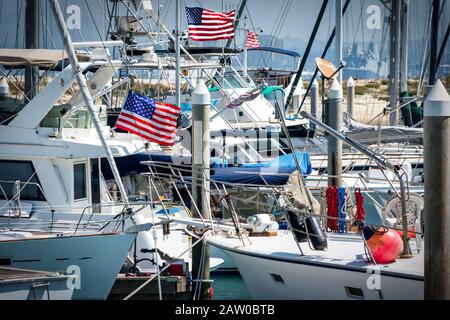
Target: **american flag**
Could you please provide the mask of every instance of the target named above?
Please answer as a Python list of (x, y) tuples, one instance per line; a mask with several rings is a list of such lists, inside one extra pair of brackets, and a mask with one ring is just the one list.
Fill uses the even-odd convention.
[(130, 91), (127, 97), (116, 123), (115, 127), (130, 132), (150, 141), (155, 142), (163, 146), (168, 146), (173, 145), (176, 133), (177, 120), (181, 110), (179, 107), (172, 105), (163, 103), (155, 102), (151, 99), (140, 95), (134, 92)]
[(249, 48), (259, 48), (260, 44), (256, 33), (251, 31), (248, 31), (248, 35), (246, 41), (246, 47)]
[(188, 34), (191, 39), (197, 41), (210, 41), (228, 39), (232, 39), (234, 36), (234, 28), (233, 23), (235, 20), (235, 11), (227, 12), (223, 13), (197, 7), (189, 8), (191, 7), (186, 7), (186, 13), (188, 25)]

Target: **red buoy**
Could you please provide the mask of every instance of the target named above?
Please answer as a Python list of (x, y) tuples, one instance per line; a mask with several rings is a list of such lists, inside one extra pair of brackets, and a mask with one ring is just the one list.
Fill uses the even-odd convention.
[(213, 287), (210, 287), (209, 290), (209, 298), (212, 299), (214, 294), (214, 292)]
[(376, 263), (381, 264), (386, 264), (394, 262), (399, 256), (403, 250), (403, 243), (402, 239), (399, 234), (395, 231), (390, 229), (383, 228), (379, 228), (378, 230), (370, 232), (364, 232), (367, 242), (369, 248)]

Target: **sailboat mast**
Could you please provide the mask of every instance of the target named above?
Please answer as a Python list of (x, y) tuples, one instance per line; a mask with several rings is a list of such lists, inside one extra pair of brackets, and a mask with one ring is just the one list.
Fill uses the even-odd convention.
[(432, 86), (434, 85), (436, 80), (437, 64), (438, 31), (439, 23), (439, 16), (440, 0), (433, 0), (432, 13), (432, 19), (431, 40), (430, 54), (429, 77), (429, 85)]
[(399, 64), (399, 36), (400, 22), (401, 0), (392, 0), (391, 3), (390, 30), (390, 62), (389, 85), (389, 92), (390, 96), (389, 109), (391, 110), (389, 122), (391, 126), (396, 126), (398, 121), (397, 100), (398, 96)]
[[(39, 45), (38, 6), (38, 0), (26, 0), (25, 19), (25, 45), (26, 49), (37, 49)], [(38, 84), (39, 70), (37, 66), (27, 66), (25, 69), (25, 93), (26, 97), (30, 100), (36, 96), (38, 92)]]
[(179, 108), (181, 105), (181, 99), (180, 76), (180, 34), (181, 30), (180, 7), (180, 0), (175, 0), (175, 5), (176, 9), (175, 16), (176, 14), (175, 21), (176, 19), (175, 35), (175, 52), (176, 58), (175, 79), (176, 100), (176, 104)]
[(244, 40), (243, 51), (244, 56), (243, 60), (243, 75), (244, 79), (247, 79), (248, 77), (248, 53), (247, 46), (248, 32), (247, 23), (245, 20), (244, 29)]
[(293, 96), (296, 89), (300, 80), (308, 57), (311, 51), (312, 46), (314, 42), (319, 28), (329, 1), (330, 0), (323, 0), (319, 13), (313, 28), (312, 33), (309, 39), (304, 53), (297, 72), (296, 72), (294, 80), (290, 91), (286, 99), (284, 110), (288, 110), (287, 109), (292, 101)]
[[(339, 66), (343, 58), (343, 32), (342, 9), (342, 0), (336, 0), (336, 19), (335, 17), (336, 22), (336, 26), (335, 51), (335, 66)], [(340, 84), (342, 84), (342, 72), (340, 72), (337, 76), (338, 79)]]
[(437, 70), (438, 69), (442, 60), (443, 55), (450, 36), (450, 23), (449, 23), (443, 40), (441, 46), (437, 59), (436, 66)]
[(400, 48), (401, 52), (401, 60), (400, 81), (400, 92), (403, 93), (408, 91), (408, 86), (407, 82), (408, 78), (408, 36), (409, 14), (409, 0), (403, 0), (402, 3), (401, 26), (401, 34), (400, 38), (401, 44)]
[[(239, 26), (240, 19), (244, 11), (245, 7), (247, 3), (247, 0), (242, 0), (242, 1), (238, 10), (238, 14), (237, 12), (236, 18), (234, 22), (234, 30), (237, 30), (238, 24)], [(225, 48), (231, 47), (230, 46), (232, 42), (232, 39), (228, 39), (225, 45)]]

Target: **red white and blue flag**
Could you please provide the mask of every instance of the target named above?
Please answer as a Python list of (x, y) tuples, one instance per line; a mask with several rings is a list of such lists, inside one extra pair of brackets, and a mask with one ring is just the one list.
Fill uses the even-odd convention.
[(227, 39), (232, 39), (235, 34), (233, 24), (235, 20), (235, 11), (221, 13), (198, 7), (186, 7), (186, 12), (188, 27), (188, 34), (191, 39), (197, 41), (211, 41)]
[(248, 30), (248, 35), (246, 41), (246, 47), (249, 48), (259, 48), (260, 46), (259, 40), (257, 35), (255, 32), (249, 31)]
[(156, 102), (149, 98), (130, 91), (123, 106), (115, 126), (116, 127), (137, 135), (147, 140), (158, 143), (159, 145), (166, 146), (173, 145), (176, 135), (177, 120), (181, 110), (179, 107), (169, 104)]

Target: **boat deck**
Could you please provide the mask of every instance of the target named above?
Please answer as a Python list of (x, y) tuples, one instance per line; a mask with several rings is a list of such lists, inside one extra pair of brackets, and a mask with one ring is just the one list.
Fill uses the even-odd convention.
[[(360, 236), (356, 234), (338, 235), (330, 235), (328, 239), (328, 249), (325, 251), (318, 251), (311, 249), (307, 242), (299, 243), (304, 255), (301, 254), (296, 242), (290, 232), (282, 230), (274, 237), (249, 237), (248, 240), (244, 237), (245, 241), (245, 247), (238, 238), (226, 238), (222, 236), (214, 236), (207, 239), (214, 246), (239, 253), (256, 256), (267, 259), (274, 260), (281, 260), (287, 262), (307, 264), (322, 266), (333, 266), (337, 268), (341, 268), (359, 270), (365, 272), (370, 268), (374, 268), (374, 264), (369, 262), (365, 254), (363, 242)], [(391, 273), (402, 274), (423, 279), (424, 273), (424, 259), (423, 250), (418, 252), (415, 240), (410, 240), (411, 249), (413, 253), (413, 257), (408, 259), (398, 259), (391, 264), (377, 265), (380, 269), (381, 273)]]

